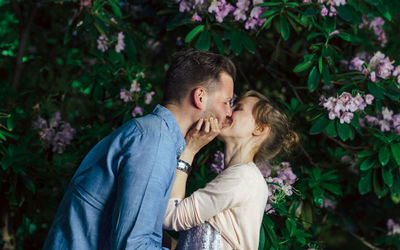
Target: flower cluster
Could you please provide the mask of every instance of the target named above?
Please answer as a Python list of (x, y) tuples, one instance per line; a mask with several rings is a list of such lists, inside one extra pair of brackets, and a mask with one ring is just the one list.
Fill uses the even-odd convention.
[(293, 189), (292, 185), (296, 182), (297, 176), (293, 172), (289, 162), (283, 162), (279, 165), (275, 166), (270, 165), (267, 161), (263, 163), (258, 165), (261, 172), (269, 185), (268, 186), (268, 199), (265, 210), (267, 213), (271, 213), (275, 212), (271, 204), (277, 203), (281, 200), (286, 196), (291, 196), (293, 193)]
[(393, 219), (388, 219), (387, 223), (388, 235), (394, 236), (395, 235), (400, 235), (400, 224), (395, 223)]
[(134, 79), (131, 84), (130, 89), (128, 90), (124, 88), (123, 87), (120, 91), (120, 97), (124, 102), (128, 102), (132, 100), (133, 98), (133, 94), (141, 91), (140, 84), (136, 79)]
[[(339, 5), (344, 5), (346, 4), (346, 0), (317, 0), (318, 4), (322, 5), (321, 6), (321, 10), (320, 12), (321, 16), (328, 16), (333, 17), (331, 16), (336, 16), (337, 12), (336, 7), (341, 6)], [(312, 0), (303, 0), (303, 3), (312, 3)], [(329, 7), (329, 11), (328, 9)]]
[(39, 116), (37, 120), (33, 124), (33, 128), (39, 130), (40, 138), (46, 148), (52, 145), (52, 151), (61, 154), (64, 152), (66, 146), (70, 144), (73, 139), (75, 133), (75, 129), (71, 127), (69, 123), (61, 120), (61, 116), (60, 112), (55, 112), (50, 120), (48, 121)]
[(321, 105), (329, 111), (329, 119), (334, 120), (335, 118), (339, 118), (341, 123), (350, 123), (354, 116), (353, 112), (360, 110), (364, 110), (366, 106), (371, 104), (374, 99), (374, 95), (368, 94), (363, 98), (359, 93), (354, 97), (349, 92), (343, 92), (338, 98), (332, 97), (326, 98), (325, 96), (321, 96), (320, 101), (321, 101), (320, 105)]
[(369, 75), (369, 77), (372, 82), (378, 82), (378, 77), (382, 79), (387, 79), (392, 76), (397, 77), (397, 83), (400, 84), (400, 66), (394, 67), (393, 65), (394, 61), (390, 61), (389, 57), (379, 51), (377, 51), (371, 58), (364, 52), (359, 53), (358, 55), (351, 60), (349, 67), (350, 70), (355, 70), (361, 72), (367, 76)]
[(210, 14), (214, 15), (217, 22), (222, 23), (225, 18), (231, 13), (233, 17), (236, 21), (245, 21), (245, 29), (254, 29), (262, 25), (266, 20), (265, 18), (261, 18), (262, 13), (267, 9), (256, 5), (265, 1), (261, 0), (238, 0), (234, 6), (226, 2), (226, 0), (214, 0), (210, 1), (198, 0), (175, 0), (176, 3), (179, 3), (179, 12), (189, 12), (193, 10), (195, 12), (190, 20), (199, 22), (203, 20), (198, 13), (206, 15), (206, 11)]
[(368, 28), (373, 30), (374, 34), (378, 37), (378, 39), (380, 42), (381, 47), (383, 47), (386, 45), (387, 41), (386, 33), (385, 32), (383, 28), (383, 26), (385, 22), (383, 18), (379, 17), (377, 17), (371, 20), (364, 15), (363, 18), (363, 22), (357, 26), (361, 29), (364, 27), (368, 27)]
[(395, 133), (400, 134), (400, 113), (393, 115), (394, 111), (386, 107), (382, 107), (382, 111), (381, 112), (377, 112), (377, 117), (371, 116), (369, 115), (365, 116), (364, 120), (361, 120), (361, 125), (365, 125), (364, 122), (371, 126), (379, 126), (380, 130), (383, 132), (392, 131)]
[[(103, 52), (107, 51), (109, 48), (109, 42), (108, 38), (104, 35), (100, 35), (97, 40), (97, 49)], [(124, 36), (123, 32), (119, 32), (117, 38), (117, 43), (115, 46), (115, 50), (118, 54), (119, 53), (125, 49)]]
[(215, 172), (218, 173), (222, 172), (225, 166), (224, 165), (224, 153), (218, 150), (218, 151), (215, 152), (214, 157), (214, 164), (213, 162), (210, 166), (210, 169)]

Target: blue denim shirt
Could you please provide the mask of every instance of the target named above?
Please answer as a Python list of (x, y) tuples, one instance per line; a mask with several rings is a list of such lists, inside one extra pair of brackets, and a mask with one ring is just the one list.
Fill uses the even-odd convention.
[(161, 249), (162, 233), (162, 223), (174, 179), (178, 156), (182, 153), (185, 147), (185, 141), (174, 115), (165, 107), (158, 105), (152, 113), (140, 118), (131, 120), (99, 142), (88, 154), (84, 159), (74, 175), (60, 205), (48, 235), (43, 249), (77, 249), (81, 250), (108, 249)]

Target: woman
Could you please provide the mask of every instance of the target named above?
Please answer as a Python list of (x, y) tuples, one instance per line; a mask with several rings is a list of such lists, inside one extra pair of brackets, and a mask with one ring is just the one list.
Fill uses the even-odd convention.
[(231, 125), (220, 131), (216, 119), (200, 120), (195, 128), (186, 135), (187, 147), (180, 157), (184, 164), (191, 164), (196, 153), (218, 134), (225, 145), (225, 169), (214, 180), (207, 184), (205, 188), (195, 191), (191, 196), (184, 199), (186, 182), (188, 173), (178, 169), (164, 220), (164, 227), (178, 231), (184, 230), (179, 239), (178, 249), (244, 249), (249, 250), (258, 249), (260, 227), (268, 195), (268, 188), (262, 175), (254, 162), (269, 160), (282, 151), (289, 151), (292, 145), (298, 142), (298, 136), (290, 130), (287, 117), (272, 105), (266, 97), (255, 91), (248, 91), (238, 99), (234, 106), (231, 118)]

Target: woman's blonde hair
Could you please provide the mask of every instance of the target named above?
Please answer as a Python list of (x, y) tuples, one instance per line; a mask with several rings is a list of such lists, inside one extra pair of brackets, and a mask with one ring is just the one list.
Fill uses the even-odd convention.
[(237, 102), (248, 97), (254, 97), (258, 99), (258, 101), (255, 105), (252, 112), (257, 126), (270, 126), (270, 132), (267, 139), (263, 142), (255, 155), (254, 162), (260, 162), (272, 159), (274, 157), (281, 152), (289, 153), (299, 142), (299, 137), (296, 132), (290, 129), (290, 123), (288, 117), (273, 104), (267, 97), (256, 91), (250, 90), (245, 93), (238, 98)]

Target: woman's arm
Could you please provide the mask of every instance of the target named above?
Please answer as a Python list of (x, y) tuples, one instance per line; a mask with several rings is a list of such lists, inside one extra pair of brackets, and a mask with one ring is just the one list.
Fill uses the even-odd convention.
[[(192, 165), (193, 160), (198, 151), (216, 137), (220, 131), (217, 119), (211, 118), (207, 120), (201, 119), (197, 122), (196, 126), (189, 131), (185, 137), (186, 143), (186, 148), (182, 153), (179, 159), (184, 161)], [(183, 199), (185, 196), (188, 173), (177, 169), (174, 182), (171, 193), (170, 199), (174, 198)]]

